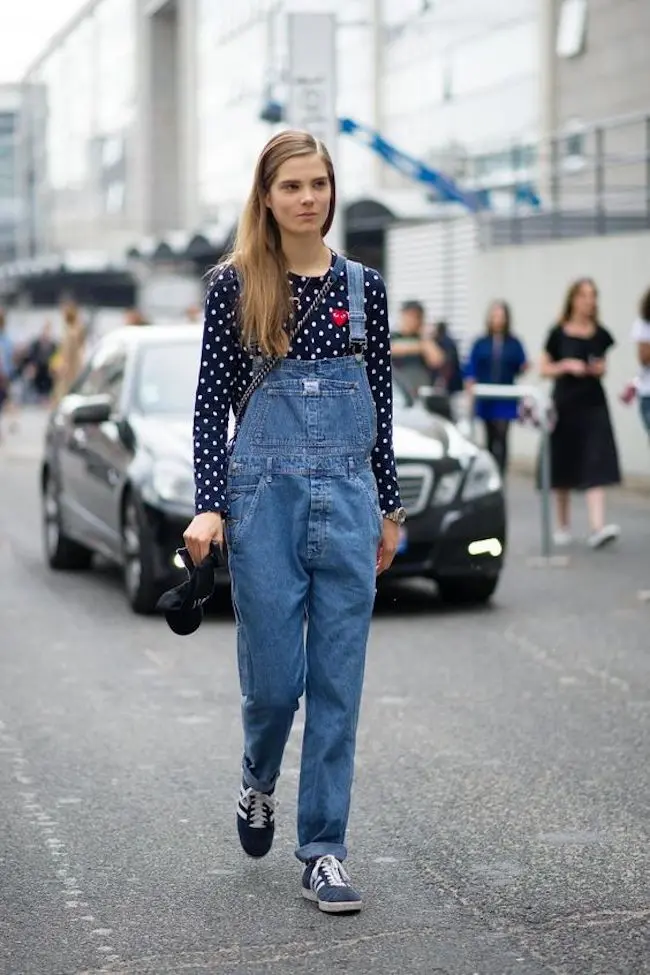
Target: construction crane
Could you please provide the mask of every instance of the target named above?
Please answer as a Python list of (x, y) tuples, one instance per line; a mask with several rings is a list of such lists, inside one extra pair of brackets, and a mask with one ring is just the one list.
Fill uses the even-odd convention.
[[(491, 195), (489, 189), (469, 190), (462, 187), (451, 177), (417, 159), (386, 140), (379, 132), (364, 124), (350, 118), (340, 118), (339, 123), (339, 131), (363, 144), (407, 178), (428, 188), (438, 201), (445, 203), (456, 203), (470, 212), (475, 213), (491, 209)], [(536, 208), (540, 207), (540, 201), (532, 186), (528, 182), (514, 185), (515, 201)], [(261, 120), (277, 124), (284, 120), (284, 106), (274, 99), (269, 99), (264, 105), (260, 115)]]

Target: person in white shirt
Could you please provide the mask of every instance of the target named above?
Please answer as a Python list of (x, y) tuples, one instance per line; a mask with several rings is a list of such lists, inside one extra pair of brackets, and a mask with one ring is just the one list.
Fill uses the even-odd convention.
[(640, 301), (639, 316), (635, 321), (632, 327), (632, 340), (636, 343), (638, 360), (640, 367), (635, 383), (642, 420), (650, 437), (650, 289), (648, 289)]

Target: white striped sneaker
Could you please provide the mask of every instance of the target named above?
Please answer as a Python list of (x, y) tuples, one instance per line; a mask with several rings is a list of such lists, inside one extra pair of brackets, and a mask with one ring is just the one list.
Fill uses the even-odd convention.
[(302, 894), (304, 898), (317, 903), (320, 910), (327, 913), (346, 913), (357, 912), (362, 909), (362, 897), (353, 887), (349, 876), (343, 867), (342, 863), (332, 855), (325, 855), (307, 864), (302, 877)]
[(237, 805), (237, 823), (240, 842), (243, 849), (249, 856), (259, 858), (264, 856), (270, 851), (273, 842), (275, 826), (275, 809), (276, 801), (273, 795), (257, 791), (242, 782)]
[(599, 530), (592, 533), (588, 538), (588, 545), (593, 549), (599, 549), (617, 539), (620, 535), (620, 526), (613, 524), (608, 524)]

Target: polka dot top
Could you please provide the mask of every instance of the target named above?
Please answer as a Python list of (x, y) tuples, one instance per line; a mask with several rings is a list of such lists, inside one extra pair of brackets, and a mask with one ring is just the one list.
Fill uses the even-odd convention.
[[(206, 297), (203, 342), (195, 405), (194, 430), (195, 509), (197, 513), (225, 509), (228, 422), (230, 407), (235, 411), (252, 375), (252, 358), (240, 345), (236, 316), (239, 287), (234, 270), (228, 266), (216, 269)], [(378, 487), (380, 505), (384, 514), (400, 506), (392, 438), (392, 379), (386, 289), (381, 276), (374, 270), (364, 267), (367, 349), (366, 356), (367, 372), (378, 419), (378, 436), (371, 460)], [(346, 273), (344, 269), (319, 310), (308, 320), (288, 351), (288, 359), (307, 360), (325, 359), (350, 354), (348, 325), (338, 326), (333, 323), (333, 311), (348, 307)], [(327, 277), (303, 277), (289, 274), (293, 293), (303, 308), (319, 294)]]

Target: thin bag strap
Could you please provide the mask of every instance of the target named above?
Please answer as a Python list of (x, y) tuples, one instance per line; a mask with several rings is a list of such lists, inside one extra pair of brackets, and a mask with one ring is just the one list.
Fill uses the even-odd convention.
[[(307, 321), (322, 303), (326, 296), (333, 286), (336, 279), (346, 265), (345, 259), (338, 254), (335, 261), (321, 290), (305, 312), (298, 321), (293, 323), (288, 334), (290, 345), (298, 333), (303, 327)], [(282, 356), (273, 356), (264, 360), (261, 366), (255, 374), (242, 396), (235, 414), (235, 436), (239, 428), (247, 405), (251, 397), (273, 369), (281, 360)], [(238, 280), (241, 288), (241, 276), (236, 271)]]

